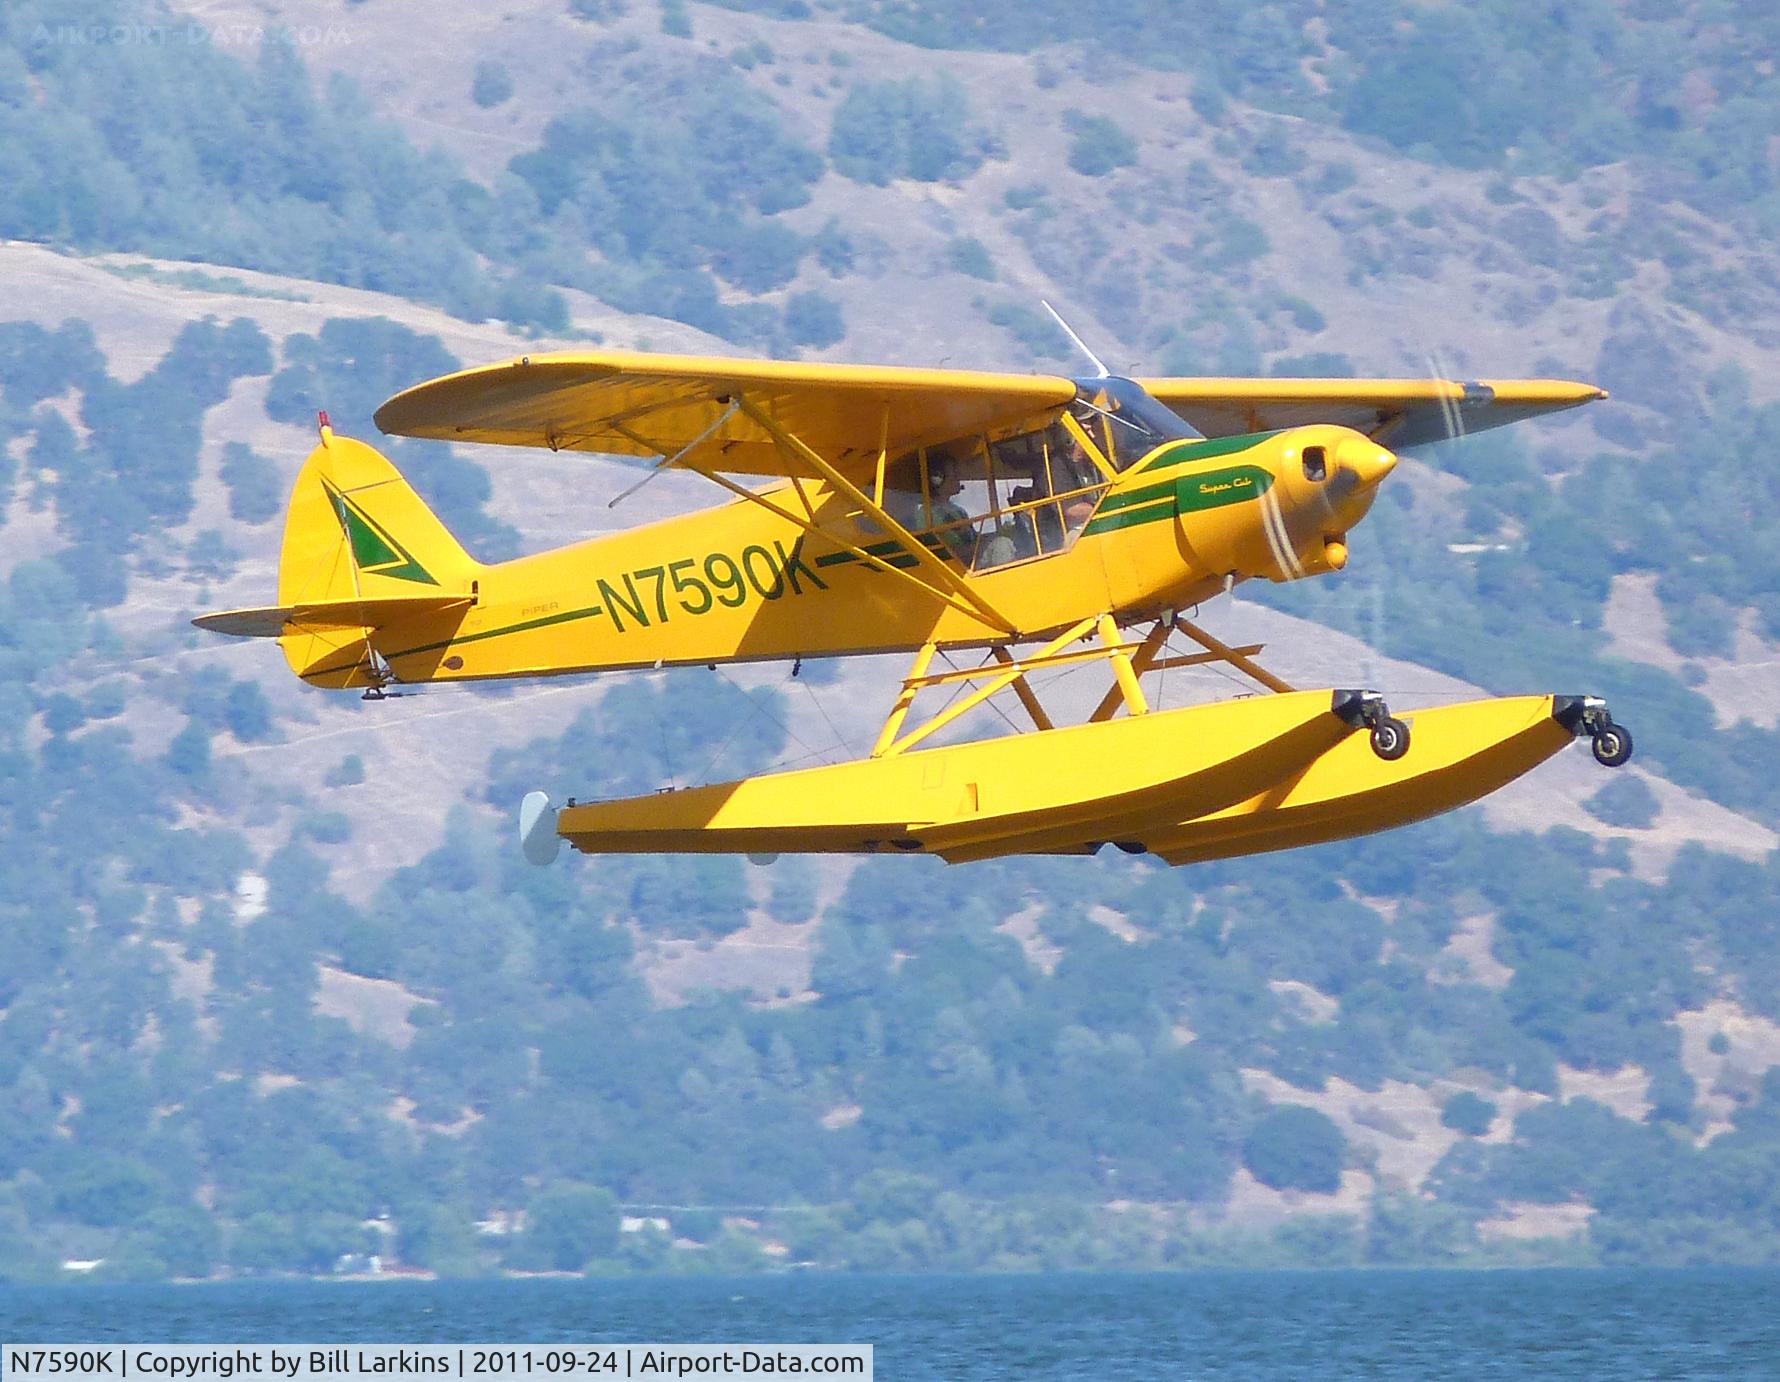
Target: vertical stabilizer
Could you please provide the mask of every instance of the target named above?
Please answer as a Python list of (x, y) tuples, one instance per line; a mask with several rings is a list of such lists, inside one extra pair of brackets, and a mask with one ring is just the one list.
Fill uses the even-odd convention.
[[(280, 607), (327, 601), (368, 601), (418, 595), (469, 595), (480, 568), (386, 458), (363, 442), (334, 435), (324, 425), (321, 441), (300, 470), (289, 502), (279, 566), (278, 599)], [(371, 684), (358, 670), (374, 663), (370, 628), (314, 628), (288, 634), (280, 640), (293, 671), (317, 684), (340, 686)]]

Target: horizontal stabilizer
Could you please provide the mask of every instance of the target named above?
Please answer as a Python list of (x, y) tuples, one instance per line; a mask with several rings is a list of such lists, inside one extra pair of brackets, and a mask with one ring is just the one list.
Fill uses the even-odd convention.
[(277, 638), (294, 631), (347, 628), (377, 629), (416, 616), (459, 609), (466, 610), (473, 604), (471, 596), (450, 594), (419, 594), (370, 598), (354, 598), (307, 601), (285, 606), (225, 611), (198, 616), (192, 620), (193, 624), (208, 631), (241, 637)]

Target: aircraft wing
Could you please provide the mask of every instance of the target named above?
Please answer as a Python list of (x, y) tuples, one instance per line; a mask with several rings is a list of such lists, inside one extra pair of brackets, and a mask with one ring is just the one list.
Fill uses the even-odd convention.
[(1067, 378), (954, 370), (706, 358), (614, 352), (563, 352), (527, 356), (438, 378), (395, 395), (376, 412), (376, 424), (387, 433), (438, 439), (645, 456), (671, 456), (715, 427), (691, 458), (702, 467), (730, 473), (781, 476), (816, 474), (785, 456), (765, 429), (739, 410), (723, 417), (729, 400), (740, 395), (855, 481), (873, 474), (882, 437), (892, 457), (917, 445), (942, 442), (1019, 423), (1071, 402), (1077, 389)]
[(1136, 382), (1207, 437), (1237, 435), (1312, 423), (1341, 424), (1375, 437), (1395, 450), (1443, 440), (1574, 407), (1606, 397), (1606, 391), (1591, 385), (1560, 380), (1502, 379), (1460, 382), (1440, 379), (1324, 378), (1148, 378)]

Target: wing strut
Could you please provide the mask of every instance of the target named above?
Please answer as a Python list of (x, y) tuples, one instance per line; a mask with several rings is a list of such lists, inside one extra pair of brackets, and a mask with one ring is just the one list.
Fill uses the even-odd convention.
[[(1228, 665), (1250, 677), (1269, 691), (1290, 693), (1294, 688), (1253, 661), (1253, 655), (1261, 652), (1264, 645), (1253, 644), (1234, 647), (1227, 645), (1181, 616), (1160, 619), (1139, 645), (1124, 645), (1130, 653), (1129, 668), (1135, 679), (1150, 672), (1220, 663)], [(1122, 680), (1107, 692), (1088, 718), (1090, 723), (1109, 720), (1122, 704), (1130, 705)], [(1168, 636), (1177, 629), (1208, 650), (1199, 654), (1163, 655)], [(1118, 671), (1119, 661), (1114, 659), (1114, 668)]]
[[(836, 543), (838, 547), (868, 565), (903, 580), (924, 593), (940, 599), (965, 616), (991, 627), (976, 608), (960, 600), (948, 590), (937, 588), (875, 554), (820, 527), (812, 516), (801, 517), (774, 502), (764, 494), (750, 490), (720, 473), (688, 460), (682, 460), (680, 466), (708, 480), (742, 499), (766, 510), (787, 523)], [(810, 506), (799, 479), (794, 478), (790, 481), (807, 511)]]
[(964, 579), (948, 567), (902, 525), (819, 454), (748, 400), (745, 395), (736, 394), (736, 401), (743, 412), (771, 436), (787, 456), (800, 458), (817, 471), (819, 475), (895, 539), (935, 579), (972, 606), (981, 620), (1007, 633), (1017, 633), (1014, 624)]
[[(1173, 626), (1206, 649), (1214, 660), (1222, 661), (1242, 672), (1269, 690), (1278, 693), (1291, 693), (1295, 688), (1251, 660), (1247, 654), (1259, 648), (1243, 649), (1230, 647), (1182, 616), (1177, 616), (1173, 621)], [(1170, 661), (1169, 665), (1184, 665)]]
[[(1171, 630), (1171, 621), (1164, 619), (1159, 621), (1131, 655), (1129, 666), (1134, 677), (1140, 677), (1151, 669)], [(1127, 702), (1122, 684), (1116, 684), (1106, 694), (1088, 718), (1091, 723), (1110, 719), (1121, 703)]]

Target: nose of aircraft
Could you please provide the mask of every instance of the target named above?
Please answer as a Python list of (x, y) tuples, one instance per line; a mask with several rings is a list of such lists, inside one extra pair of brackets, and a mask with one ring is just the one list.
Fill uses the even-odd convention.
[(1393, 453), (1370, 440), (1356, 435), (1341, 441), (1336, 457), (1338, 465), (1352, 474), (1355, 492), (1371, 490), (1388, 475), (1397, 464), (1397, 458)]

